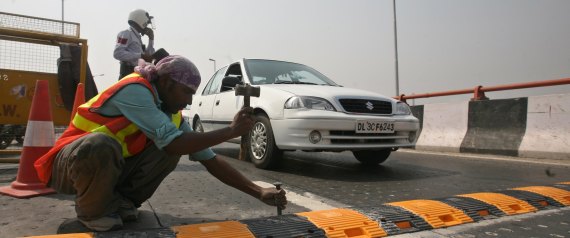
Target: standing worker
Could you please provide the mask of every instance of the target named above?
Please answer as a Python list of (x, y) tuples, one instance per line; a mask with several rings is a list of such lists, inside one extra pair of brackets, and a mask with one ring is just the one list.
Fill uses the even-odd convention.
[[(113, 55), (115, 59), (120, 60), (120, 73), (119, 80), (125, 76), (134, 72), (134, 68), (138, 63), (138, 59), (141, 58), (147, 62), (151, 62), (153, 53), (155, 52), (154, 45), (154, 26), (152, 22), (153, 16), (150, 16), (148, 12), (138, 8), (130, 13), (128, 19), (129, 28), (120, 32), (117, 36), (116, 44)], [(148, 44), (146, 48), (142, 41), (142, 36), (148, 35)], [(146, 27), (150, 24), (151, 28)]]
[(200, 162), (208, 172), (222, 182), (254, 197), (269, 205), (285, 208), (287, 202), (284, 189), (263, 188), (255, 184), (219, 157), (209, 148), (232, 138), (245, 135), (254, 125), (251, 106), (244, 108), (238, 112), (228, 127), (207, 133), (194, 133), (188, 123), (182, 118), (180, 110), (190, 103), (201, 81), (199, 72), (192, 62), (181, 56), (171, 55), (159, 61), (156, 66), (151, 64), (136, 67), (135, 72), (119, 81), (109, 88), (79, 107), (70, 124), (51, 150), (36, 161), (34, 165), (41, 181), (61, 193), (75, 194), (75, 208), (79, 221), (88, 228), (99, 232), (121, 228), (124, 222), (138, 219), (138, 207), (151, 197), (165, 177), (175, 169), (181, 156), (189, 154), (191, 159)]

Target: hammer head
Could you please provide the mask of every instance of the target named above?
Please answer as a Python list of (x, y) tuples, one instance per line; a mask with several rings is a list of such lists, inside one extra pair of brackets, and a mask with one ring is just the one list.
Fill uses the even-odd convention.
[(250, 97), (259, 97), (260, 95), (260, 88), (258, 87), (254, 87), (249, 84), (242, 85), (238, 84), (235, 87), (235, 95), (238, 96), (244, 96), (244, 107), (249, 107), (250, 105)]

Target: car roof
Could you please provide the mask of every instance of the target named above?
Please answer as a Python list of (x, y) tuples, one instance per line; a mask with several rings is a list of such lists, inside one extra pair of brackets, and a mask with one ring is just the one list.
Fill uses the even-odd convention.
[(280, 62), (296, 64), (305, 66), (309, 67), (306, 65), (301, 63), (289, 61), (281, 60), (270, 59), (256, 58), (242, 58), (238, 60), (236, 60), (228, 64), (223, 66), (222, 68), (238, 62), (241, 63), (245, 61), (246, 60), (258, 60), (271, 61)]

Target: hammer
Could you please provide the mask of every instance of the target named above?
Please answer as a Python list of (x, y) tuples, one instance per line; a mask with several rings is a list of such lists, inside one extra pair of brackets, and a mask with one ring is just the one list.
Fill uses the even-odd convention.
[[(249, 107), (250, 105), (250, 98), (251, 96), (258, 97), (260, 96), (260, 88), (258, 87), (253, 87), (249, 84), (245, 83), (247, 84), (243, 85), (237, 84), (235, 87), (235, 95), (238, 96), (243, 96), (244, 98), (244, 102), (243, 107)], [(246, 160), (247, 156), (247, 146), (245, 142), (245, 137), (242, 136), (241, 139), (240, 151), (239, 156), (239, 160)]]

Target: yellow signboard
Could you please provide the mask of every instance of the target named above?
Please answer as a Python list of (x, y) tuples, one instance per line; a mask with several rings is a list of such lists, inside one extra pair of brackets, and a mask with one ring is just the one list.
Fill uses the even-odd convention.
[(65, 109), (58, 85), (58, 79), (57, 74), (1, 69), (0, 67), (0, 124), (17, 124), (26, 125), (28, 119), (37, 80), (45, 80), (49, 81), (49, 92), (51, 104), (52, 118), (55, 125), (68, 126), (70, 119), (70, 112)]

